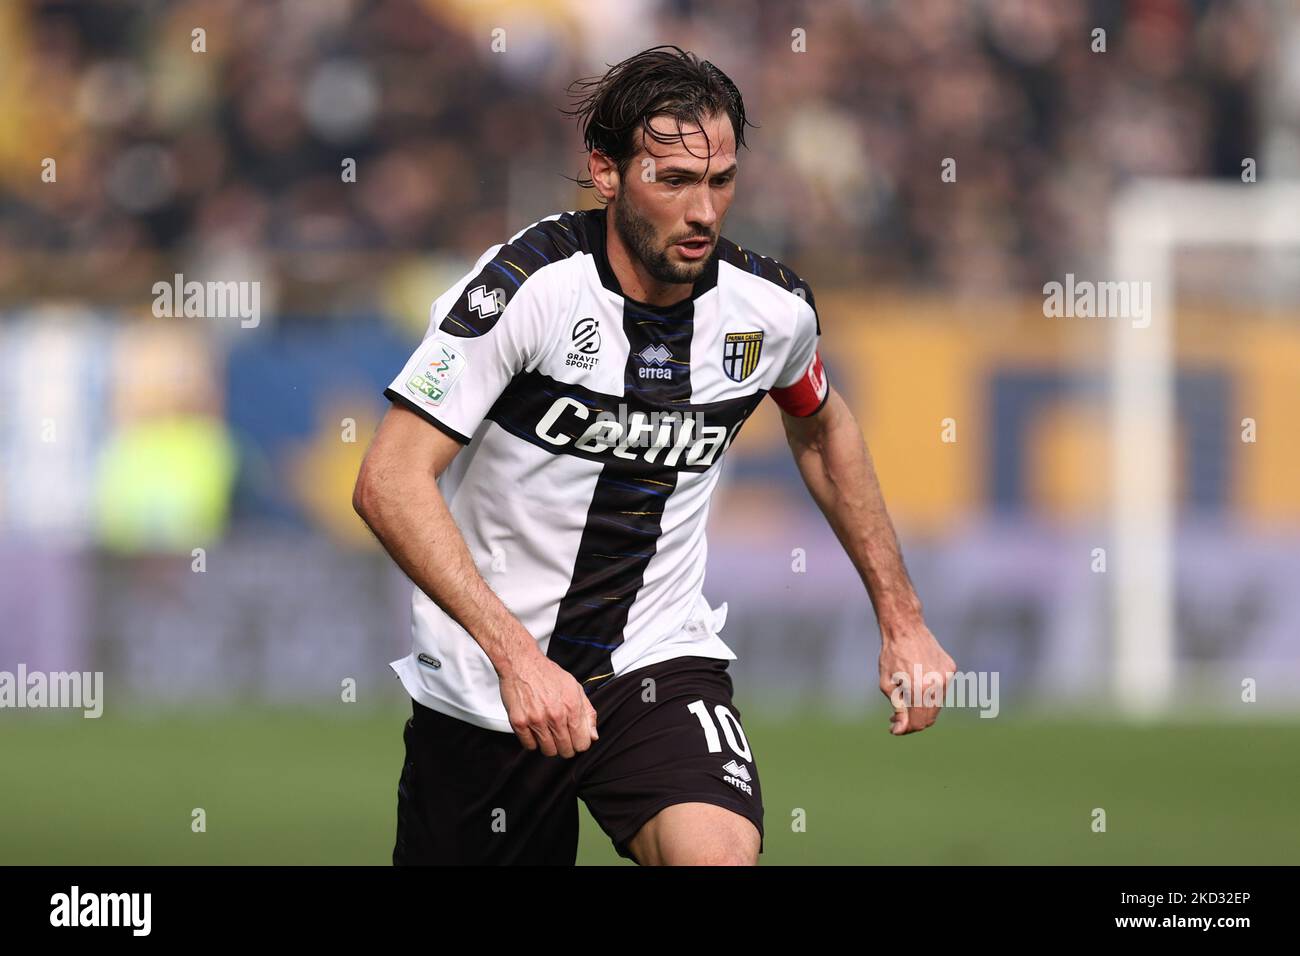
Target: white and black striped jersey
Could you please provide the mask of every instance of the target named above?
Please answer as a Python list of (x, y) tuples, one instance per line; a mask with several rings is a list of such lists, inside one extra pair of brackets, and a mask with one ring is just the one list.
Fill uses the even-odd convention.
[[(829, 390), (818, 353), (819, 323), (811, 288), (788, 268), (721, 237), (687, 300), (661, 308), (625, 297), (606, 257), (604, 208), (558, 214), (534, 223), (484, 254), (465, 277), (432, 304), (429, 332), (384, 394), (465, 445), (438, 483), (482, 576), (548, 655), (590, 689), (631, 669), (683, 655), (736, 659), (719, 635), (727, 605), (712, 609), (704, 598), (707, 514), (723, 457), (747, 417), (768, 393), (791, 415), (812, 415), (822, 408)], [(415, 701), (488, 729), (511, 732), (494, 668), (478, 644), (417, 587), (413, 595), (413, 650), (392, 666)]]

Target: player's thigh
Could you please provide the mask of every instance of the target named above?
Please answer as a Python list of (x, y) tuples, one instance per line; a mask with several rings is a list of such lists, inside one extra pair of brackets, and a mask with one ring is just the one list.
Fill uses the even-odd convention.
[(642, 865), (757, 865), (761, 843), (761, 834), (751, 820), (731, 810), (712, 804), (696, 802), (685, 802), (669, 805), (650, 819), (627, 844), (635, 860)]
[(576, 861), (578, 814), (570, 770), (560, 758), (525, 750), (514, 735), (488, 730), (413, 703), (413, 715), (404, 728), (405, 756), (398, 789), (397, 823), (393, 862), (399, 865), (491, 865), (504, 864), (571, 865)]
[[(747, 855), (754, 832), (759, 836), (758, 851), (762, 848), (762, 801), (756, 762), (732, 697), (732, 687), (725, 660), (684, 656), (628, 672), (591, 695), (598, 716), (600, 737), (578, 775), (578, 793), (621, 856), (646, 863), (632, 848), (632, 841), (653, 820), (658, 819), (641, 843), (659, 846), (661, 834), (669, 848), (678, 846), (677, 832), (699, 830), (694, 821), (718, 824), (711, 839), (722, 842), (724, 849), (711, 849), (709, 854)], [(663, 811), (686, 804), (707, 805), (710, 809)]]

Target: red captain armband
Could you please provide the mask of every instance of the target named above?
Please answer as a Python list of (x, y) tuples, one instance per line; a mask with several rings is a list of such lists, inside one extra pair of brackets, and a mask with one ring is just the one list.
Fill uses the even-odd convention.
[(794, 417), (807, 417), (819, 411), (824, 404), (829, 392), (828, 383), (819, 352), (815, 352), (812, 361), (802, 377), (793, 385), (783, 388), (773, 388), (770, 394), (782, 410)]

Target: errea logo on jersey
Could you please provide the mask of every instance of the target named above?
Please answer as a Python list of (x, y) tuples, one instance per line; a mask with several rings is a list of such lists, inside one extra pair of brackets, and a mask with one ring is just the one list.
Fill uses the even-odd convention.
[(469, 291), (467, 295), (467, 305), (481, 318), (485, 318), (495, 315), (503, 309), (505, 294), (503, 289), (498, 288), (488, 291), (485, 285), (481, 285)]
[(637, 355), (642, 364), (638, 371), (639, 378), (672, 379), (672, 369), (665, 367), (672, 359), (672, 354), (663, 344), (657, 343), (642, 349)]
[(463, 372), (467, 362), (461, 353), (443, 341), (434, 338), (425, 349), (413, 375), (407, 380), (406, 389), (426, 405), (439, 406)]

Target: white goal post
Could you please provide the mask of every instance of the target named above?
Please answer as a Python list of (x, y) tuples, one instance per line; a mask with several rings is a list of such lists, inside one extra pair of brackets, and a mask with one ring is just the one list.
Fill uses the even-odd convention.
[(1176, 684), (1173, 550), (1175, 421), (1173, 334), (1174, 308), (1173, 258), (1178, 249), (1213, 246), (1300, 247), (1300, 183), (1254, 183), (1194, 180), (1141, 180), (1120, 193), (1111, 209), (1109, 279), (1150, 281), (1150, 323), (1143, 328), (1119, 319), (1110, 324), (1109, 388), (1111, 473), (1110, 520), (1112, 558), (1108, 563), (1113, 614), (1113, 692), (1120, 709), (1131, 717), (1156, 717), (1169, 711)]

